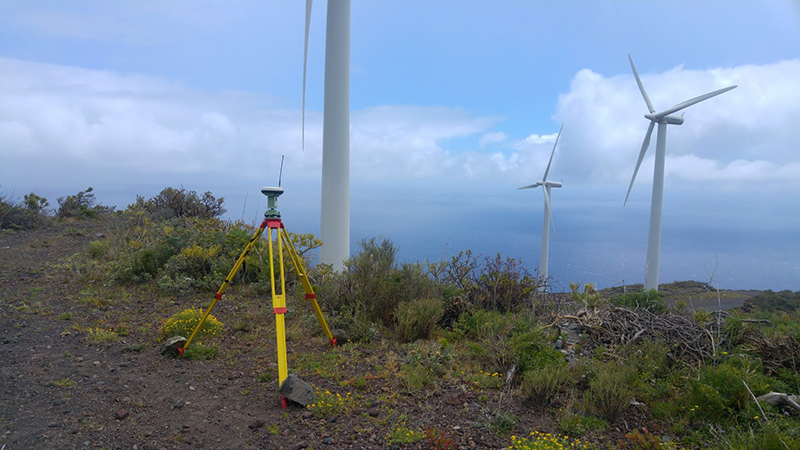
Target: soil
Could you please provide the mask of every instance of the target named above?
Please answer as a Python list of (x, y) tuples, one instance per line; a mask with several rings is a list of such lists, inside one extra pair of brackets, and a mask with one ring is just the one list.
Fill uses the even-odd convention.
[[(518, 394), (505, 389), (476, 389), (464, 378), (447, 376), (421, 389), (408, 389), (389, 362), (405, 360), (409, 348), (388, 337), (367, 344), (351, 343), (331, 348), (308, 306), (299, 304), (287, 314), (289, 365), (293, 372), (319, 390), (356, 398), (347, 411), (319, 418), (308, 409), (291, 403), (284, 410), (278, 393), (274, 325), (270, 301), (232, 287), (213, 312), (225, 325), (223, 334), (213, 339), (220, 355), (210, 360), (174, 359), (161, 355), (159, 328), (165, 319), (186, 308), (207, 305), (214, 295), (166, 296), (152, 286), (122, 287), (95, 285), (83, 267), (71, 257), (114, 226), (112, 221), (60, 222), (44, 230), (0, 232), (0, 448), (7, 450), (29, 448), (266, 448), (448, 448), (506, 448), (513, 434), (525, 436), (532, 431), (557, 432), (557, 412), (524, 403)], [(647, 422), (631, 407), (626, 416), (602, 430), (583, 436), (596, 443), (616, 443), (635, 427), (665, 436), (667, 425)], [(406, 444), (389, 438), (399, 427), (421, 433), (434, 429), (443, 439), (423, 439)], [(118, 340), (105, 343), (90, 339), (90, 329), (117, 329)], [(490, 419), (504, 415), (517, 418), (511, 429), (498, 433)]]

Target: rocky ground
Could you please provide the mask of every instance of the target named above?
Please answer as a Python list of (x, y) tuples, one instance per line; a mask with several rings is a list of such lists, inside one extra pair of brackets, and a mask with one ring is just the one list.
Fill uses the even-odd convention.
[[(377, 339), (369, 344), (349, 344), (330, 348), (309, 308), (298, 306), (287, 313), (289, 362), (293, 372), (322, 392), (341, 395), (348, 409), (322, 418), (295, 404), (283, 409), (277, 391), (274, 321), (268, 299), (245, 298), (232, 289), (213, 312), (227, 326), (214, 343), (221, 351), (216, 358), (204, 361), (169, 358), (161, 355), (159, 329), (164, 320), (182, 309), (207, 304), (210, 297), (166, 297), (150, 287), (117, 288), (93, 285), (69, 256), (81, 251), (100, 234), (109, 232), (109, 222), (80, 221), (29, 232), (0, 232), (0, 447), (6, 450), (40, 448), (403, 448), (446, 448), (504, 448), (510, 444), (510, 434), (525, 435), (532, 431), (556, 432), (555, 413), (525, 403), (506, 388), (476, 390), (463, 378), (449, 376), (421, 389), (410, 389), (397, 377), (398, 364), (404, 360), (406, 348), (391, 339)], [(659, 424), (643, 422), (633, 409), (623, 419), (590, 437), (596, 442), (614, 443), (633, 428), (645, 426), (658, 433)], [(423, 439), (404, 444), (397, 433), (423, 433), (435, 431), (441, 440)], [(117, 339), (106, 342), (91, 339), (91, 329), (117, 329)], [(511, 428), (501, 431), (491, 422), (504, 414), (517, 417)], [(741, 294), (736, 302), (744, 301), (748, 294)]]

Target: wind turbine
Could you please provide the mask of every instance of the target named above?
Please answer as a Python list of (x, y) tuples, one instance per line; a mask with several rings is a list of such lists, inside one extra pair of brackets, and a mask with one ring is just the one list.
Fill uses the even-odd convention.
[[(350, 84), (349, 80), (350, 60), (350, 0), (328, 0), (326, 31), (325, 70), (323, 124), (323, 151), (321, 193), (321, 218), (320, 237), (324, 244), (320, 250), (320, 262), (332, 265), (335, 271), (342, 271), (343, 261), (349, 257), (350, 237), (350, 165), (349, 112)], [(303, 149), (304, 145), (305, 99), (308, 46), (312, 0), (306, 0), (303, 82), (302, 131)]]
[(544, 197), (543, 232), (542, 237), (541, 256), (539, 268), (540, 284), (540, 290), (546, 290), (548, 277), (549, 238), (549, 229), (552, 225), (555, 233), (550, 204), (550, 188), (562, 188), (562, 182), (546, 180), (549, 172), (553, 157), (564, 124), (562, 124), (553, 147), (549, 161), (543, 176), (542, 180), (530, 185), (518, 188), (518, 190), (534, 188), (541, 186)]
[(667, 124), (680, 125), (684, 122), (682, 115), (680, 117), (670, 115), (690, 106), (733, 89), (738, 86), (731, 86), (701, 95), (676, 105), (660, 112), (656, 112), (647, 94), (629, 53), (628, 58), (638, 86), (649, 111), (644, 117), (651, 121), (646, 133), (626, 196), (625, 203), (626, 204), (639, 169), (649, 145), (651, 136), (654, 126), (658, 123), (657, 140), (652, 195), (645, 279), (644, 290), (658, 289), (658, 281), (661, 233), (666, 138), (666, 128)]

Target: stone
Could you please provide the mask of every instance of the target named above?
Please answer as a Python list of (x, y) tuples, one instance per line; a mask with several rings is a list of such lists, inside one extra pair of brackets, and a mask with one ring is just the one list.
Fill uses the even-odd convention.
[(254, 430), (262, 427), (265, 425), (265, 421), (261, 420), (256, 420), (254, 421), (248, 425), (249, 428)]
[(120, 409), (115, 412), (114, 416), (116, 420), (123, 420), (129, 416), (129, 411), (125, 409)]
[(321, 440), (322, 444), (328, 445), (332, 445), (333, 443), (334, 442), (332, 437), (327, 437)]
[(303, 406), (307, 406), (314, 403), (315, 397), (314, 391), (312, 386), (298, 377), (290, 373), (280, 386), (279, 390), (280, 394), (290, 400)]
[(460, 398), (456, 396), (453, 396), (448, 398), (443, 402), (446, 404), (450, 406), (460, 406), (464, 403), (463, 402)]
[(344, 344), (349, 342), (349, 339), (345, 330), (341, 329), (335, 329), (331, 331), (332, 336), (336, 341), (337, 344)]
[(178, 348), (183, 348), (184, 344), (186, 343), (187, 339), (180, 336), (174, 336), (166, 341), (162, 346), (161, 350), (161, 354), (164, 355), (173, 354), (177, 356), (178, 354)]

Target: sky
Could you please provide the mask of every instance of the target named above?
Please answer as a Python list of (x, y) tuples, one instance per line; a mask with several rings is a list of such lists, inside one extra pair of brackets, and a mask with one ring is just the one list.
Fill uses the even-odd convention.
[[(550, 233), (550, 274), (557, 285), (593, 282), (601, 287), (643, 282), (656, 133), (626, 205), (622, 205), (649, 121), (628, 61), (630, 54), (657, 111), (730, 84), (738, 88), (686, 109), (682, 126), (668, 126), (660, 282), (695, 279), (730, 289), (800, 289), (800, 13), (797, 0), (644, 2), (415, 0), (395, 1), (351, 0), (351, 244), (355, 252), (361, 239), (378, 236), (393, 240), (404, 262), (442, 259), (468, 248), (486, 255), (502, 254), (523, 260), (532, 271), (538, 268), (544, 199), (537, 190), (516, 190), (542, 178), (559, 127), (564, 126), (548, 177), (565, 185), (551, 192), (555, 234)], [(285, 154), (280, 208), (289, 231), (319, 233), (326, 1), (314, 1), (309, 44), (305, 144), (301, 149), (301, 110), (305, 1), (34, 1), (0, 3), (0, 194), (17, 198), (34, 191), (57, 205), (56, 199), (92, 186), (99, 202), (122, 210), (139, 195), (151, 197), (170, 185), (224, 197), (228, 218), (258, 223), (265, 206), (259, 187), (278, 183), (281, 156)]]

